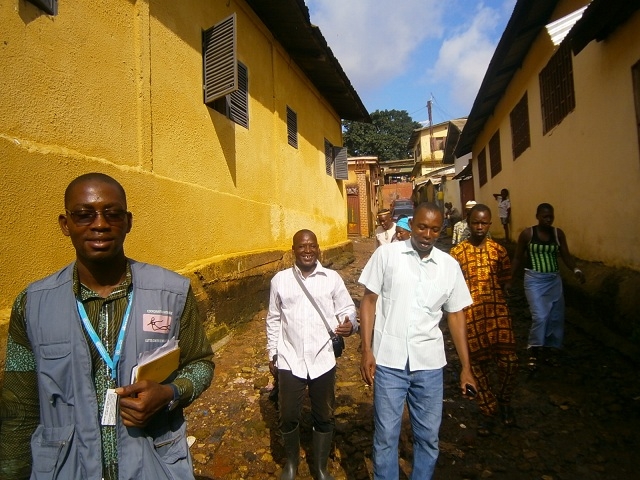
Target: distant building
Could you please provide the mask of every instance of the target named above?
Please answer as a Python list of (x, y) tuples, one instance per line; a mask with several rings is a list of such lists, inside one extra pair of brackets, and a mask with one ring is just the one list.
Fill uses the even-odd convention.
[(414, 196), (421, 201), (429, 201), (443, 204), (450, 201), (460, 209), (460, 192), (457, 182), (446, 182), (452, 179), (456, 173), (453, 154), (462, 130), (466, 122), (466, 118), (459, 118), (430, 126), (423, 127), (414, 130), (409, 140), (407, 147), (413, 154), (414, 163), (412, 173), (415, 189)]
[(381, 189), (384, 182), (380, 169), (377, 156), (364, 156), (360, 157), (348, 157), (349, 178), (346, 183), (347, 203), (347, 222), (348, 234), (366, 237), (373, 236), (376, 226), (376, 215), (381, 203)]

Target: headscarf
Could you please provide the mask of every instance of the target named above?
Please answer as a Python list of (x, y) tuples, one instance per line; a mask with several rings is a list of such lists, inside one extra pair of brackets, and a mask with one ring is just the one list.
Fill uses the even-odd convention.
[(411, 231), (411, 227), (410, 227), (408, 222), (409, 218), (407, 217), (406, 217), (399, 219), (396, 223), (396, 227), (399, 227), (405, 230), (410, 231)]

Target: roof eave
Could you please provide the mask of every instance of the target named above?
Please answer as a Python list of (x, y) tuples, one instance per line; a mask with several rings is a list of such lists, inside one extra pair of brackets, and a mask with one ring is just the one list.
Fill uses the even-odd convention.
[(504, 93), (515, 73), (519, 69), (531, 46), (541, 30), (545, 27), (559, 0), (518, 0), (510, 19), (492, 57), (464, 128), (454, 154), (459, 157), (471, 152), (475, 140), (494, 110)]
[(329, 47), (319, 28), (311, 24), (308, 9), (303, 0), (279, 0), (275, 3), (271, 0), (245, 0), (322, 95), (331, 105), (342, 119), (371, 123), (371, 119), (364, 105), (341, 66)]

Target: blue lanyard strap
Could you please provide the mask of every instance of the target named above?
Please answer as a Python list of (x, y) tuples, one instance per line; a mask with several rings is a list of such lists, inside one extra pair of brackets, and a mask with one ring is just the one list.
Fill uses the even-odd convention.
[(116, 379), (116, 368), (121, 355), (122, 347), (131, 309), (132, 303), (133, 292), (131, 291), (128, 296), (128, 304), (123, 318), (114, 353), (113, 360), (93, 327), (89, 319), (83, 304), (80, 300), (76, 300), (78, 312), (80, 316), (85, 329), (93, 342), (100, 355), (110, 370), (112, 379)]

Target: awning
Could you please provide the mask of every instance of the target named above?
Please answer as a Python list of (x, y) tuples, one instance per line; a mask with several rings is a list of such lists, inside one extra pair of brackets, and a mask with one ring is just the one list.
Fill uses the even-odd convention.
[(472, 165), (470, 162), (465, 168), (452, 178), (455, 180), (465, 180), (472, 177)]

